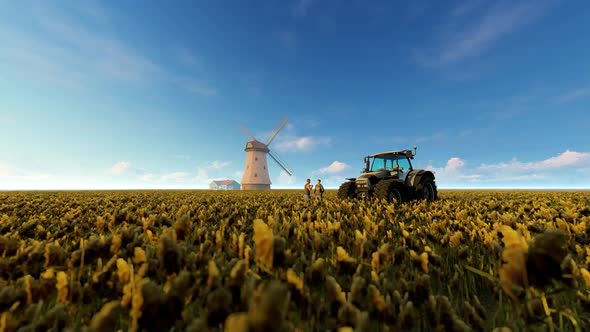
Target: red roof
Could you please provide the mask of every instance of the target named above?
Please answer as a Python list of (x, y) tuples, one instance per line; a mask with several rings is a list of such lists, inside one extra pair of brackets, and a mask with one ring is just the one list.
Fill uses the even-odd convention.
[(236, 182), (233, 180), (220, 180), (218, 181), (212, 181), (214, 182), (218, 185), (222, 186), (227, 185), (233, 182)]

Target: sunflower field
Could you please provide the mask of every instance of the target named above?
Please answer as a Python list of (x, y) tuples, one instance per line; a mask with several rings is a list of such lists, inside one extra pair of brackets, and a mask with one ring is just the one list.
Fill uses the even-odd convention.
[(325, 191), (323, 202), (305, 202), (301, 191), (278, 190), (258, 191), (134, 191), (0, 192), (0, 331), (434, 331), (589, 331), (590, 323), (590, 191), (439, 191), (439, 200), (392, 204), (377, 200), (337, 200), (335, 191)]

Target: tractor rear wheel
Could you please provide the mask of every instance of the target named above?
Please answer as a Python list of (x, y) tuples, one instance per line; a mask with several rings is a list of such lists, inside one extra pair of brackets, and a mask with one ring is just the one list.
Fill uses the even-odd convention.
[(421, 194), (421, 198), (425, 199), (429, 201), (433, 201), (437, 199), (437, 190), (436, 186), (434, 182), (431, 178), (427, 178), (422, 181), (420, 196)]
[(388, 203), (392, 203), (394, 201), (399, 204), (403, 202), (402, 190), (400, 184), (394, 180), (383, 180), (377, 184), (375, 190), (375, 197), (381, 199), (385, 199)]
[(356, 185), (354, 182), (350, 181), (343, 183), (338, 190), (337, 195), (338, 199), (347, 199), (355, 197)]

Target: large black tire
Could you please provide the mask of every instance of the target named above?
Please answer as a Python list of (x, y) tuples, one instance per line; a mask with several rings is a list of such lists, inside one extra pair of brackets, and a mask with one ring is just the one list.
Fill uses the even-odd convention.
[(343, 183), (340, 187), (337, 193), (337, 197), (340, 199), (345, 199), (354, 198), (355, 196), (356, 189), (356, 185), (353, 181), (350, 181)]
[(426, 199), (428, 201), (433, 201), (437, 199), (437, 188), (435, 183), (434, 180), (429, 177), (424, 179), (423, 179), (422, 183), (421, 183), (419, 195), (422, 199)]
[(398, 204), (403, 202), (404, 198), (402, 194), (402, 189), (400, 184), (394, 180), (383, 180), (377, 184), (374, 193), (376, 198), (381, 199), (385, 199), (388, 203), (392, 203), (395, 200)]

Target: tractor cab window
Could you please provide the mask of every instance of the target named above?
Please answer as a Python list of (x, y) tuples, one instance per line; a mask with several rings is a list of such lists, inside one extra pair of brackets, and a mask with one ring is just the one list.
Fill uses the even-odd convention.
[(377, 157), (373, 159), (371, 166), (370, 171), (386, 170), (388, 171), (397, 170), (401, 170), (406, 173), (410, 167), (409, 161), (403, 156), (389, 156), (387, 157)]
[(403, 159), (399, 159), (394, 161), (394, 164), (393, 166), (395, 169), (396, 165), (404, 172), (406, 172), (409, 170), (410, 166), (408, 159), (404, 158)]
[(381, 170), (387, 169), (388, 165), (391, 165), (391, 160), (386, 159), (378, 157), (376, 158), (374, 158), (370, 169), (371, 172)]

